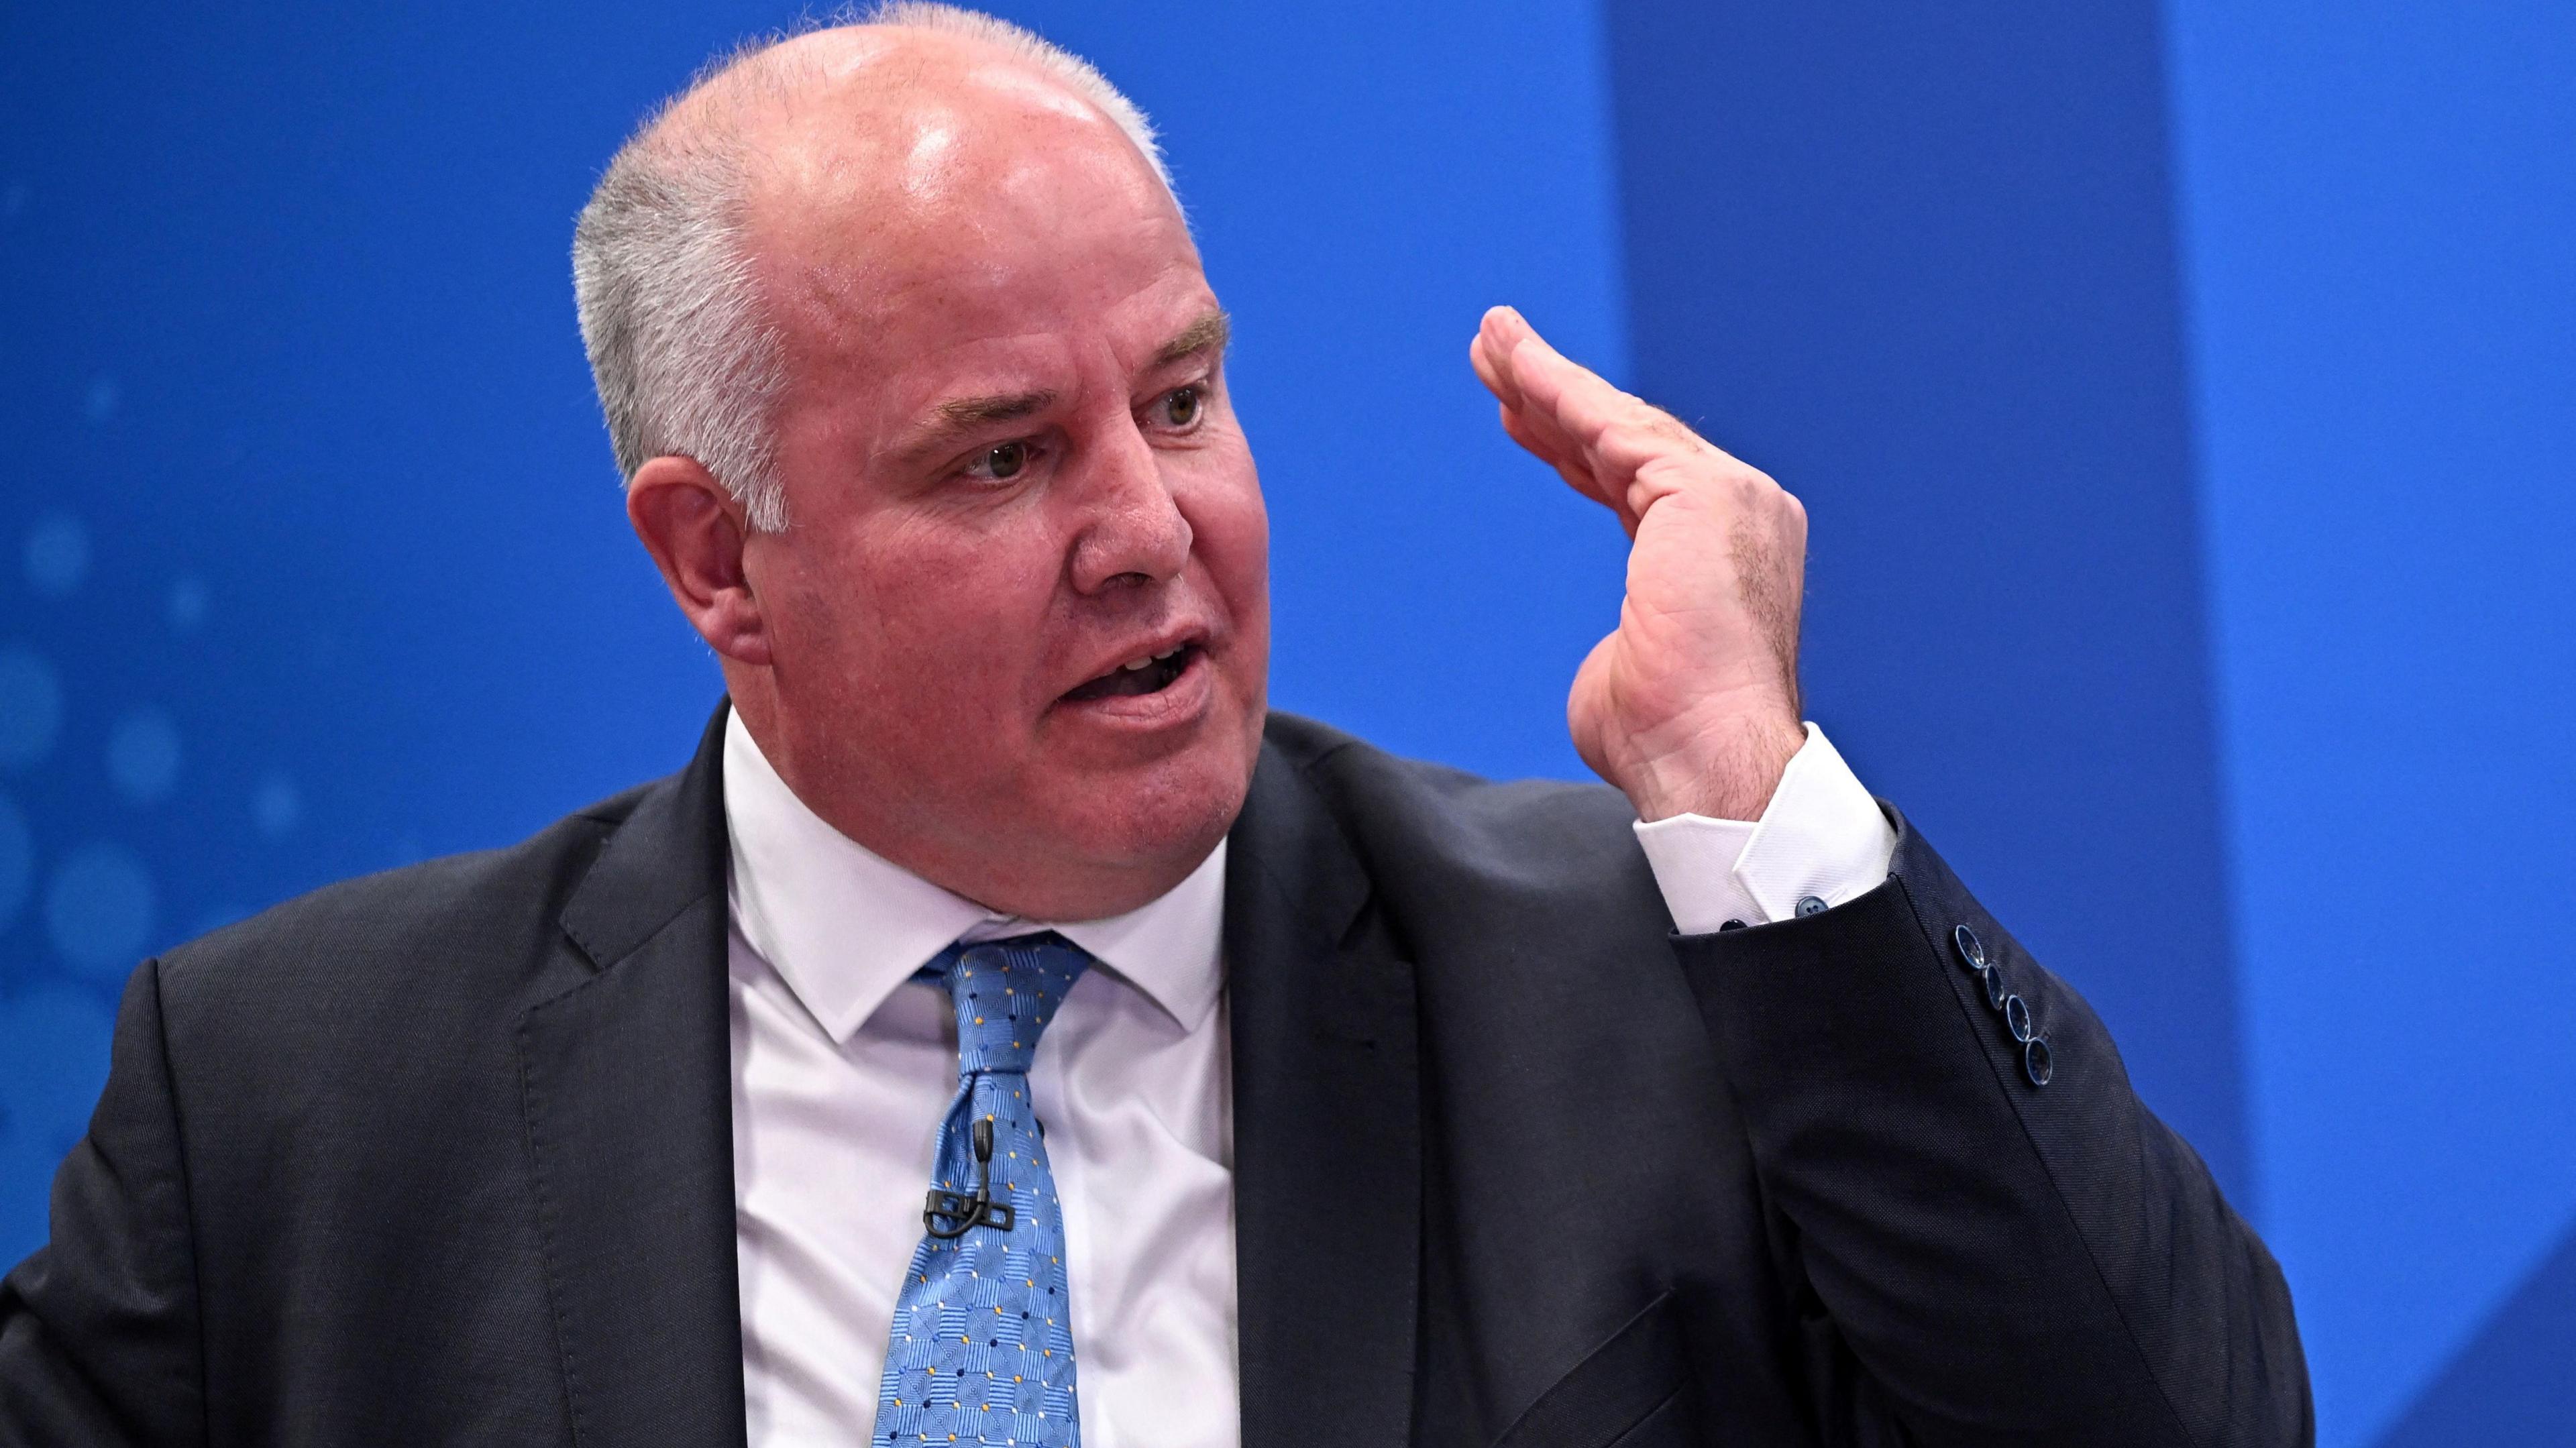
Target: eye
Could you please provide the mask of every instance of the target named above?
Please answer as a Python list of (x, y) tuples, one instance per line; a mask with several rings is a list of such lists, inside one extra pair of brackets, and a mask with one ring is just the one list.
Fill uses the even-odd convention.
[(1007, 480), (1021, 473), (1029, 464), (1030, 448), (1028, 442), (1016, 440), (998, 444), (986, 450), (968, 469), (969, 475), (998, 481)]
[(1178, 388), (1166, 395), (1159, 405), (1166, 423), (1175, 427), (1187, 427), (1198, 421), (1202, 408), (1201, 390), (1195, 385)]

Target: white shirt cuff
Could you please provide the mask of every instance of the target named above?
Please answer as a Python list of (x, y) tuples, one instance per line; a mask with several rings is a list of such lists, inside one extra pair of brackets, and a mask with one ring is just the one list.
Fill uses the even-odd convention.
[(1753, 925), (1790, 918), (1799, 899), (1814, 895), (1832, 907), (1864, 894), (1886, 881), (1896, 841), (1893, 827), (1816, 724), (1806, 724), (1806, 742), (1792, 758), (1758, 823), (1685, 814), (1633, 826), (1679, 932), (1709, 934), (1731, 920)]

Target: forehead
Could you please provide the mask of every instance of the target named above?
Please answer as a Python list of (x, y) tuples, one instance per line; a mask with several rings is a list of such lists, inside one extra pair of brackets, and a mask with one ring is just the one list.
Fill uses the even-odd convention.
[(1157, 326), (1186, 324), (1209, 299), (1197, 255), (1177, 207), (1142, 155), (1105, 115), (1053, 83), (1010, 64), (970, 62), (821, 90), (782, 124), (762, 153), (748, 226), (760, 286), (793, 356), (803, 363), (893, 369), (945, 350), (1011, 338), (1135, 331), (1134, 346), (1158, 346)]

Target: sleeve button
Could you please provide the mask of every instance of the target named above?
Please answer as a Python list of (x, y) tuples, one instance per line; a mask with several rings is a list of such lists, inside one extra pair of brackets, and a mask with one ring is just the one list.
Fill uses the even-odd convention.
[(2002, 1007), (2005, 1021), (2014, 1039), (2026, 1045), (2038, 1038), (2027, 1002), (2017, 994), (2006, 996)]
[(1954, 942), (1965, 967), (1972, 971), (1983, 971), (1990, 963), (1984, 944), (1976, 933), (1966, 924), (1959, 924), (1954, 931)]
[(2048, 1039), (2044, 1036), (2036, 1036), (2024, 1043), (2024, 1070), (2034, 1086), (2043, 1087), (2048, 1085), (2053, 1075), (2052, 1056)]

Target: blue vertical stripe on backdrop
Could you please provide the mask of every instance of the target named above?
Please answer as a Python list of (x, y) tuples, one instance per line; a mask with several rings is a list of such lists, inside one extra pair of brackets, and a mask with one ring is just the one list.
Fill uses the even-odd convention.
[[(270, 1), (246, 6), (17, 6), (0, 29), (0, 420), (13, 452), (0, 486), (0, 1198), (0, 1263), (36, 1244), (47, 1175), (94, 1101), (116, 987), (140, 954), (334, 877), (513, 839), (567, 810), (680, 764), (720, 684), (625, 529), (574, 326), (565, 258), (572, 217), (619, 137), (712, 51), (799, 14), (792, 4), (356, 7)], [(1582, 773), (1563, 736), (1563, 693), (1576, 662), (1616, 617), (1624, 546), (1616, 526), (1502, 439), (1464, 350), (1485, 305), (1517, 301), (1573, 354), (1624, 372), (1624, 327), (1602, 35), (1590, 0), (1396, 6), (1003, 5), (1089, 56), (1155, 115), (1238, 341), (1231, 375), (1272, 499), (1277, 627), (1274, 701), (1490, 773)]]
[(2480, 1332), (2517, 1290), (2566, 1294), (2576, 1272), (2534, 1269), (2567, 1245), (2576, 1215), (2576, 908), (2567, 823), (2576, 810), (2576, 501), (2568, 463), (2576, 444), (2576, 10), (2539, 0), (2346, 6), (2303, 0), (2173, 0), (2169, 20), (2234, 881), (2254, 1052), (2251, 1097), (2270, 1237), (2296, 1287), (2328, 1445), (2370, 1443), (2439, 1372), (2457, 1386), (2438, 1401), (2490, 1416), (2409, 1422), (2400, 1442), (2537, 1441), (2502, 1431), (2548, 1390), (2501, 1365), (2569, 1361), (2571, 1304), (2526, 1297), (2496, 1324), (2557, 1337), (2541, 1344)]
[(2243, 1128), (2236, 985), (2230, 957), (2171, 222), (2157, 15), (2150, 0), (2083, 6), (1808, 7), (1615, 0), (1610, 9), (1636, 376), (1648, 393), (1800, 494), (1812, 518), (1805, 664), (1809, 706), (1872, 788), (1896, 800), (2027, 945), (2085, 992), (2116, 1033), (2143, 1098), (2195, 1144), (2240, 1205), (2255, 1196)]

